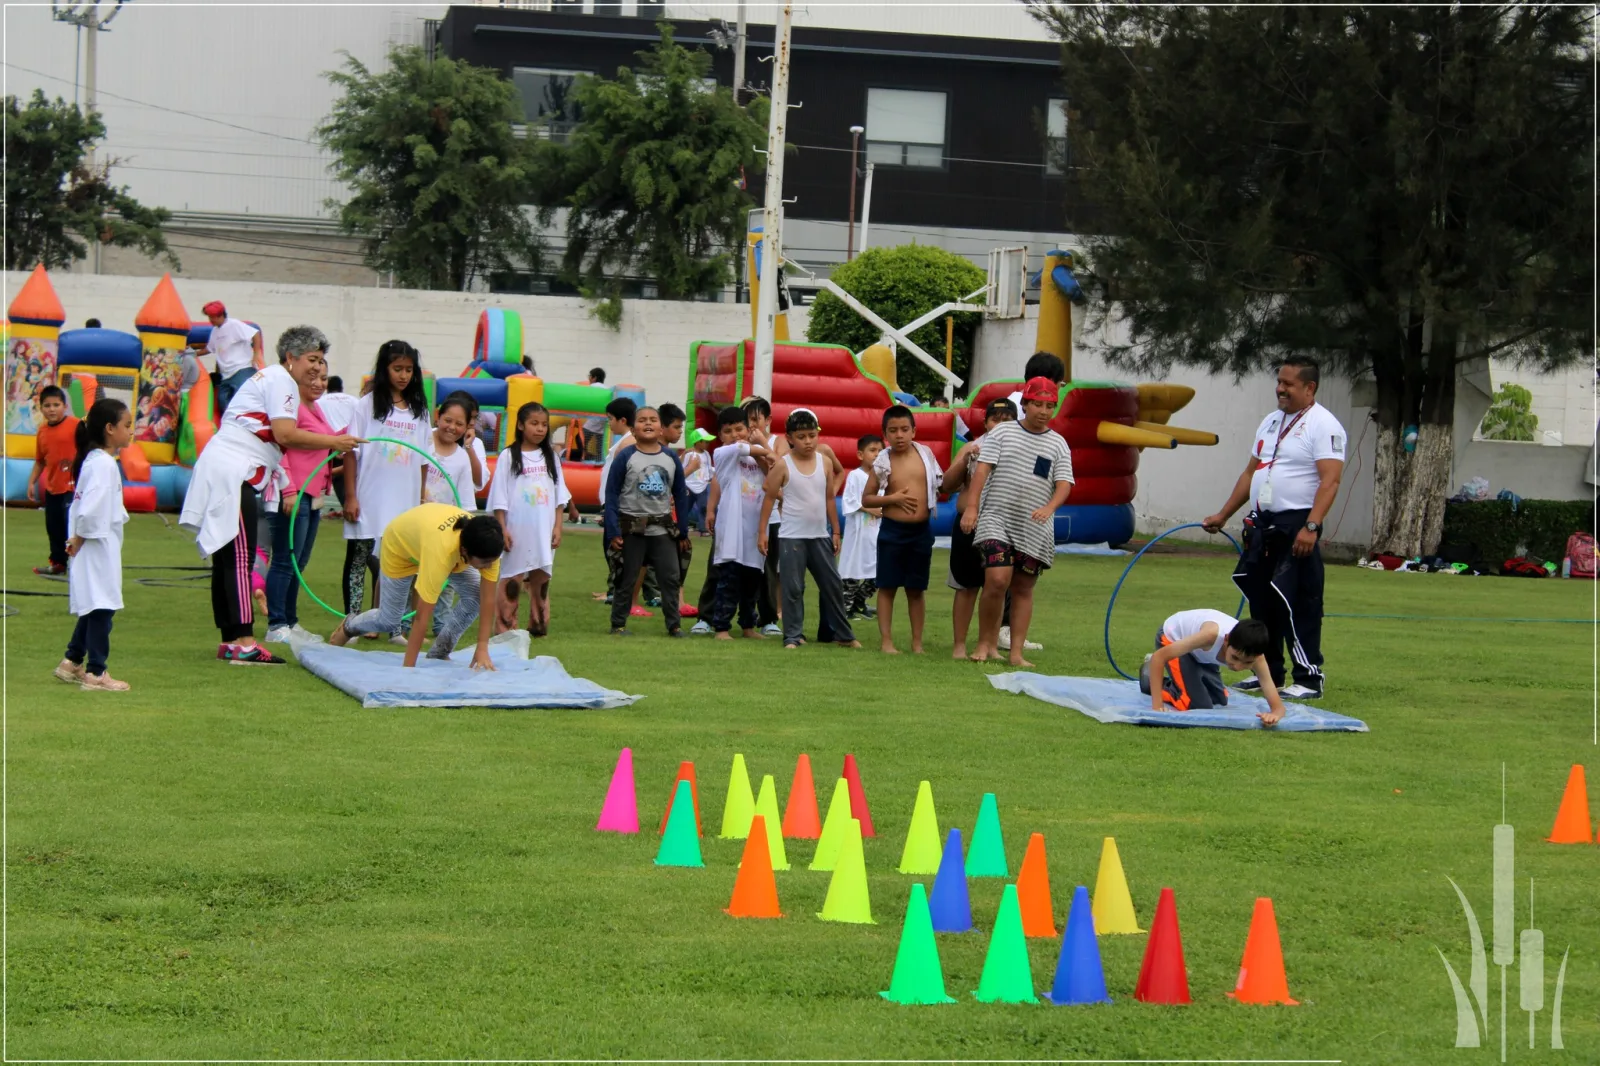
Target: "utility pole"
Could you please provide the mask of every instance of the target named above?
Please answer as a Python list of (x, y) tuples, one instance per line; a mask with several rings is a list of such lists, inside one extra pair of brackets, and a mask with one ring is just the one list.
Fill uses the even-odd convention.
[[(122, 9), (125, 0), (114, 0), (109, 10), (102, 14), (100, 0), (89, 3), (64, 3), (52, 0), (52, 19), (74, 25), (81, 36), (83, 30), (89, 30), (84, 42), (84, 77), (82, 110), (87, 114), (97, 111), (97, 75), (98, 33), (106, 30)], [(92, 173), (95, 163), (95, 145), (91, 142), (87, 147), (84, 157), (84, 168)], [(100, 244), (98, 240), (93, 242), (93, 271), (98, 275), (100, 268)]]
[(870, 214), (872, 195), (873, 178), (875, 164), (870, 161), (866, 164), (861, 225), (861, 236), (860, 247), (863, 252), (868, 248)]
[(742, 105), (746, 76), (745, 66), (746, 60), (747, 30), (746, 5), (745, 0), (739, 0), (737, 8), (736, 39), (735, 47), (733, 87), (735, 102)]
[(792, 0), (785, 1), (775, 40), (764, 202), (762, 251), (752, 387), (752, 394), (770, 399), (772, 388), (776, 317), (779, 295), (778, 271), (782, 253), (783, 170), (792, 30)]

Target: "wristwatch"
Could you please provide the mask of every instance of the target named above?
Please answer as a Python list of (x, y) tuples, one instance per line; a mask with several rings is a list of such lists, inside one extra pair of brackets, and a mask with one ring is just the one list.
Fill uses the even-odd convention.
[(1320, 523), (1312, 521), (1305, 522), (1304, 528), (1307, 530), (1319, 535), (1322, 530), (1322, 527)]

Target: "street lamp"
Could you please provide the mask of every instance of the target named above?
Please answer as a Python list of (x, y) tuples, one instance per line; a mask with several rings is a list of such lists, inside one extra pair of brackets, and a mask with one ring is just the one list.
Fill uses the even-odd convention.
[(851, 173), (848, 215), (847, 262), (853, 259), (854, 249), (854, 230), (857, 172), (857, 156), (860, 137), (865, 128), (860, 125), (854, 125), (849, 128), (852, 137), (851, 158)]

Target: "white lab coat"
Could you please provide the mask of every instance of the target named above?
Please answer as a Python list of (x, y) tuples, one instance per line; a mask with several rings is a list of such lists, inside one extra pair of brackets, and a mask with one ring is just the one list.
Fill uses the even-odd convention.
[(79, 616), (101, 609), (122, 610), (122, 544), (128, 515), (123, 502), (121, 471), (115, 459), (103, 449), (94, 449), (85, 459), (68, 512), (68, 537), (83, 537), (83, 543), (69, 562), (69, 612)]

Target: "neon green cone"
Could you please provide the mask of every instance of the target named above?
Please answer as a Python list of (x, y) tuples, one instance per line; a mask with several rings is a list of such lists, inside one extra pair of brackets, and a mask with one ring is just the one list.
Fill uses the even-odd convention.
[(942, 856), (941, 840), (929, 781), (921, 781), (919, 786), (909, 830), (898, 870), (902, 874), (936, 875)]
[[(755, 813), (755, 805), (743, 754), (735, 754), (733, 761), (723, 815), (720, 837), (724, 839), (747, 839), (751, 821)], [(769, 830), (774, 823), (768, 821)]]
[(829, 871), (833, 869), (846, 835), (848, 835), (851, 818), (848, 786), (845, 778), (838, 778), (809, 870)]
[(1005, 888), (994, 929), (992, 933), (978, 990), (973, 994), (980, 1002), (1037, 1003), (1031, 977), (1031, 970), (1015, 884), (1007, 884)]
[(946, 994), (944, 979), (933, 930), (925, 886), (919, 882), (912, 885), (890, 989), (879, 993), (883, 998), (904, 1005), (947, 1004), (957, 1002)]
[(829, 886), (823, 909), (818, 916), (821, 920), (860, 924), (875, 924), (871, 915), (870, 900), (864, 861), (864, 854), (859, 821), (851, 819), (849, 832), (841, 847)]
[(982, 799), (980, 810), (966, 859), (966, 873), (968, 877), (993, 877), (1006, 878), (1010, 876), (1003, 840), (995, 793), (985, 793)]
[(755, 814), (766, 818), (767, 836), (772, 867), (776, 871), (786, 871), (791, 868), (786, 856), (786, 849), (781, 831), (771, 828), (782, 824), (778, 812), (774, 777), (770, 774), (763, 777), (758, 797), (755, 804)]
[(687, 780), (679, 780), (666, 828), (654, 864), (663, 866), (704, 867), (696, 827), (691, 786)]

